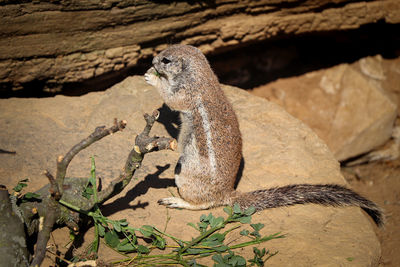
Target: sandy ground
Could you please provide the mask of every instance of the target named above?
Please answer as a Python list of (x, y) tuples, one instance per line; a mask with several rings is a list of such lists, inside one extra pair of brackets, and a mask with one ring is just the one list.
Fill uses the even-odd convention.
[(400, 262), (400, 202), (400, 159), (390, 162), (379, 162), (351, 167), (342, 168), (342, 172), (344, 176), (348, 181), (354, 190), (379, 204), (384, 209), (386, 216), (386, 223), (383, 229), (374, 228), (381, 243), (382, 255), (381, 264), (384, 266), (399, 266)]

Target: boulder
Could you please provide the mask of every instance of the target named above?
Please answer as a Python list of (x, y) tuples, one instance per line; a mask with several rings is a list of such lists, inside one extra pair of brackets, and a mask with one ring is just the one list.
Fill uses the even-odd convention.
[[(68, 169), (67, 176), (86, 177), (90, 176), (90, 156), (95, 155), (97, 173), (105, 184), (118, 174), (132, 145), (135, 134), (141, 131), (145, 124), (141, 114), (161, 107), (162, 101), (155, 89), (145, 83), (143, 77), (128, 78), (104, 92), (90, 93), (80, 97), (57, 96), (52, 98), (32, 99), (0, 99), (0, 126), (0, 149), (15, 150), (17, 154), (0, 154), (0, 171), (1, 183), (11, 188), (21, 179), (30, 177), (29, 192), (41, 187), (48, 182), (42, 173), (45, 168), (54, 174), (57, 155), (63, 154), (73, 145), (85, 137), (97, 126), (112, 123), (115, 117), (127, 120), (128, 124), (124, 131), (103, 139), (76, 156)], [(346, 185), (337, 162), (328, 148), (305, 124), (291, 116), (276, 104), (250, 94), (237, 88), (223, 86), (237, 113), (243, 137), (244, 166), (243, 173), (238, 185), (239, 190), (246, 191), (275, 186), (299, 183), (335, 183)], [(287, 236), (282, 239), (277, 239), (258, 245), (278, 253), (267, 262), (271, 266), (341, 266), (349, 264), (360, 266), (377, 266), (380, 258), (380, 245), (374, 232), (372, 221), (357, 207), (332, 208), (315, 205), (301, 205), (290, 207), (266, 210), (253, 215), (252, 221), (266, 224), (261, 233), (265, 235), (280, 232)], [(178, 237), (188, 240), (195, 235), (194, 229), (185, 224), (198, 221), (201, 214), (223, 215), (222, 207), (207, 211), (196, 211), (169, 209), (157, 204), (157, 200), (177, 193), (173, 178), (174, 166), (178, 158), (178, 152), (160, 151), (155, 153), (147, 154), (140, 169), (135, 175), (138, 180), (128, 185), (123, 192), (105, 203), (101, 212), (114, 219), (126, 218), (132, 226), (154, 225)], [(169, 112), (163, 107), (161, 115), (163, 123), (156, 123), (152, 131), (156, 135), (177, 135), (168, 118)], [(64, 228), (54, 232), (56, 242), (68, 241), (68, 230)], [(100, 256), (104, 260), (117, 259), (122, 257), (103, 247)], [(237, 251), (246, 258), (253, 258), (252, 247)], [(86, 242), (91, 241), (89, 232)]]
[[(342, 64), (328, 69), (315, 71), (301, 76), (278, 80), (267, 85), (257, 88), (252, 92), (256, 95), (266, 97), (272, 101), (280, 104), (291, 114), (309, 125), (328, 145), (338, 160), (342, 161), (367, 152), (383, 144), (391, 137), (394, 122), (397, 115), (397, 99), (392, 93), (397, 90), (398, 85), (395, 78), (387, 79), (386, 75), (393, 75), (396, 70), (394, 66), (399, 66), (400, 60), (397, 60), (397, 65), (392, 62), (384, 62), (381, 56), (364, 58), (352, 65)], [(384, 69), (382, 64), (388, 65)]]

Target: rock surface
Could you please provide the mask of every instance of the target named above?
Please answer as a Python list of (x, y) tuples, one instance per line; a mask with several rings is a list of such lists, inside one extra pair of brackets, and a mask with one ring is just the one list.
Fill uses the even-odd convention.
[(329, 69), (312, 72), (301, 76), (278, 80), (267, 85), (257, 88), (252, 92), (256, 95), (265, 97), (281, 105), (291, 114), (309, 125), (328, 145), (337, 159), (341, 161), (367, 152), (383, 144), (391, 137), (394, 122), (397, 115), (397, 95), (392, 93), (400, 90), (398, 75), (400, 68), (400, 59), (394, 60), (384, 60), (379, 56), (362, 59), (358, 62), (351, 65), (343, 64)]
[[(144, 128), (143, 112), (149, 112), (161, 106), (162, 102), (156, 91), (145, 83), (143, 77), (130, 77), (104, 92), (92, 93), (79, 97), (58, 96), (44, 99), (0, 99), (0, 124), (2, 128), (0, 135), (0, 149), (15, 150), (17, 155), (0, 154), (0, 171), (1, 183), (11, 188), (21, 179), (30, 177), (30, 190), (38, 189), (48, 181), (41, 173), (45, 168), (54, 173), (56, 156), (62, 154), (92, 131), (98, 125), (111, 124), (115, 117), (128, 120), (128, 127), (122, 132), (103, 139), (74, 158), (68, 170), (68, 176), (86, 177), (90, 172), (90, 155), (96, 155), (97, 172), (105, 183), (118, 174), (133, 143), (134, 135)], [(277, 105), (238, 89), (225, 86), (225, 91), (238, 115), (244, 143), (244, 171), (238, 186), (239, 191), (247, 191), (267, 187), (297, 183), (346, 183), (340, 172), (339, 165), (325, 144), (304, 124), (287, 113)], [(266, 225), (262, 234), (286, 233), (286, 238), (271, 241), (258, 246), (280, 252), (268, 261), (269, 266), (346, 266), (352, 258), (351, 266), (377, 266), (380, 256), (380, 246), (374, 233), (372, 221), (357, 207), (338, 208), (323, 207), (315, 205), (305, 205), (261, 211), (253, 216), (253, 223), (261, 222)], [(210, 211), (168, 210), (156, 203), (159, 198), (170, 196), (170, 189), (176, 194), (173, 178), (173, 170), (179, 153), (170, 151), (161, 151), (147, 155), (140, 170), (135, 175), (138, 179), (137, 183), (133, 182), (122, 193), (106, 203), (102, 213), (115, 219), (127, 218), (131, 225), (151, 224), (163, 229), (169, 216), (167, 232), (182, 238), (188, 239), (195, 234), (185, 223), (198, 221), (199, 216)], [(122, 258), (104, 248), (99, 255), (106, 260)], [(68, 230), (62, 229), (55, 232), (57, 242), (68, 240)], [(153, 129), (154, 134), (167, 135), (166, 126), (158, 122)], [(247, 258), (253, 258), (252, 247), (237, 252)], [(213, 214), (223, 216), (222, 208), (212, 209)], [(169, 115), (165, 111), (162, 116)]]
[(243, 1), (234, 0), (202, 1), (177, 1), (172, 4), (159, 1), (118, 1), (114, 0), (96, 1), (22, 1), (8, 1), (0, 0), (0, 88), (12, 88), (16, 89), (37, 82), (49, 90), (56, 90), (61, 84), (82, 81), (133, 66), (140, 60), (164, 48), (171, 43), (181, 42), (194, 45), (206, 53), (273, 38), (315, 32), (323, 32), (335, 30), (355, 29), (365, 24), (381, 21), (392, 24), (400, 22), (400, 2), (396, 0), (364, 1), (337, 0), (305, 1), (296, 0), (286, 1), (279, 0)]

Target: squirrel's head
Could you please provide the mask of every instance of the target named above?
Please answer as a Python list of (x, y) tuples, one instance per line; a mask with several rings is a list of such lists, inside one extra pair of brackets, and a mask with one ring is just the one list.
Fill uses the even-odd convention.
[(196, 98), (202, 98), (202, 94), (206, 92), (205, 88), (210, 88), (212, 84), (219, 84), (215, 76), (209, 65), (207, 60), (200, 50), (192, 46), (186, 45), (172, 45), (157, 55), (152, 61), (153, 65), (152, 69), (154, 69), (156, 73), (152, 72), (157, 76), (158, 83), (157, 87), (165, 102), (172, 108), (178, 110), (188, 110)]
[(181, 73), (185, 71), (186, 67), (185, 59), (182, 57), (182, 53), (175, 49), (168, 48), (160, 53), (152, 60), (153, 66), (160, 76), (165, 78), (171, 81), (181, 74)]
[(181, 76), (185, 76), (185, 79), (194, 80), (199, 80), (197, 77), (191, 77), (199, 74), (204, 71), (209, 72), (211, 70), (208, 64), (207, 60), (200, 50), (192, 46), (186, 45), (173, 45), (164, 50), (153, 59), (153, 66), (160, 76), (164, 76), (166, 78), (171, 82), (177, 79)]

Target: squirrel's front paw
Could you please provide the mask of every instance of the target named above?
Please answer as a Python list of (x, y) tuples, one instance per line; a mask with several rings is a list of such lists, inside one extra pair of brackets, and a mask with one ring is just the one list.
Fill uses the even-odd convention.
[(159, 79), (159, 75), (157, 71), (156, 71), (154, 67), (152, 67), (145, 73), (144, 77), (146, 82), (151, 85), (155, 86), (157, 83)]

